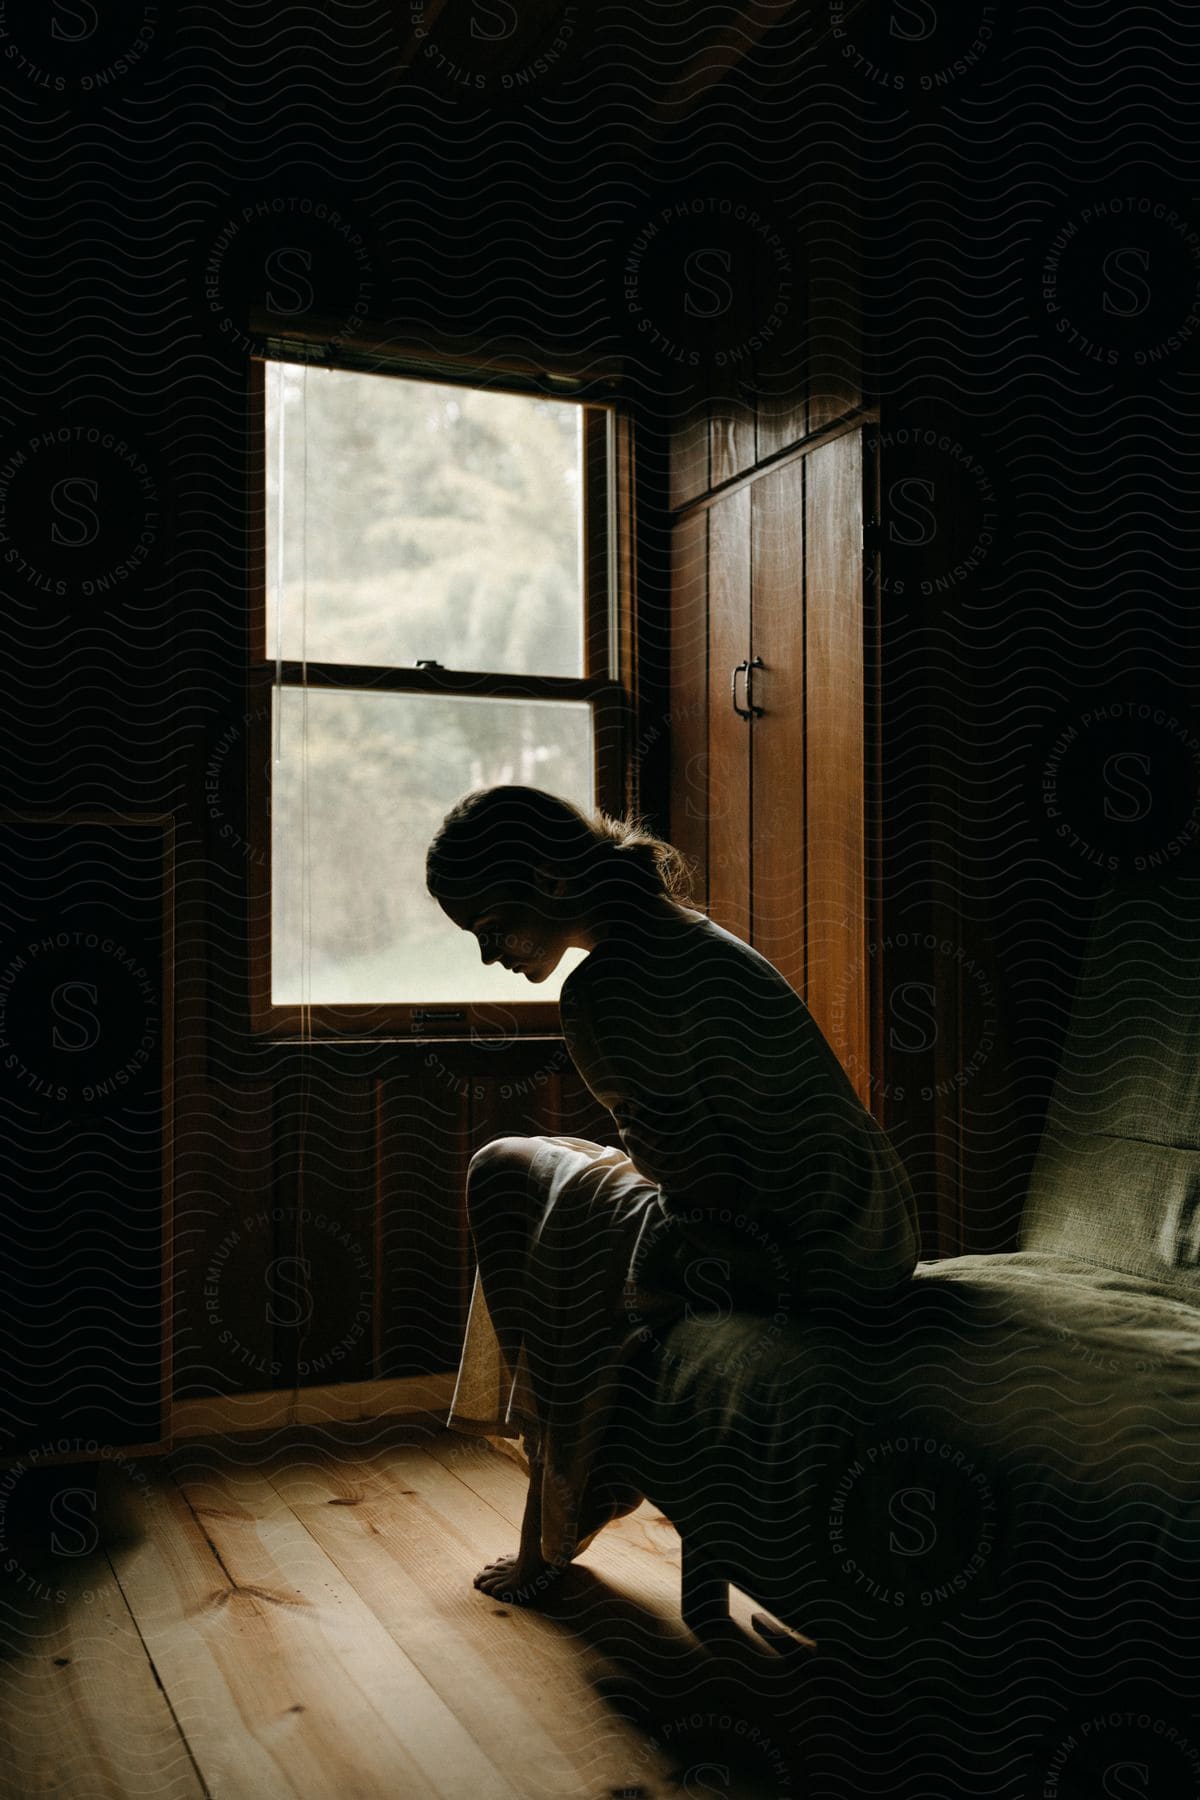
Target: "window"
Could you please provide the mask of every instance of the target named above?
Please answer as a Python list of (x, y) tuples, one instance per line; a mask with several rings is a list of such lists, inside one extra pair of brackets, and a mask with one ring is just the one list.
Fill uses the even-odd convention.
[(475, 938), (452, 925), (424, 889), (424, 851), (446, 811), (465, 790), (511, 780), (551, 788), (586, 806), (622, 807), (625, 692), (613, 585), (617, 419), (611, 404), (557, 395), (547, 379), (523, 389), (267, 358), (256, 364), (254, 422), (259, 439), (260, 579), (251, 657), (261, 754), (249, 758), (263, 791), (250, 796), (259, 855), (252, 1009), (256, 1026), (461, 1035), (556, 1027), (560, 983), (585, 952), (571, 951), (550, 981), (536, 988), (499, 965), (483, 966)]

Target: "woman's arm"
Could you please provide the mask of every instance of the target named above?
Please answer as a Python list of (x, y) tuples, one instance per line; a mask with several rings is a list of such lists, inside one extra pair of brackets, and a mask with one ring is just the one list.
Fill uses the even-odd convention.
[(598, 1009), (589, 990), (576, 985), (570, 992), (564, 990), (561, 1011), (568, 1051), (590, 1092), (613, 1116), (623, 1149), (644, 1176), (660, 1185), (668, 1212), (735, 1207), (745, 1193), (746, 1173), (741, 1147), (721, 1124), (699, 1078), (689, 1073), (685, 1087), (656, 1077), (652, 1047), (637, 1043), (629, 1021), (637, 1018), (637, 1003), (623, 1007), (618, 990), (607, 994)]
[(638, 1093), (630, 1084), (610, 1104), (623, 1147), (640, 1172), (660, 1185), (668, 1212), (736, 1207), (744, 1192), (745, 1172), (742, 1156), (727, 1134), (718, 1130), (704, 1095), (697, 1090), (684, 1101), (662, 1093)]

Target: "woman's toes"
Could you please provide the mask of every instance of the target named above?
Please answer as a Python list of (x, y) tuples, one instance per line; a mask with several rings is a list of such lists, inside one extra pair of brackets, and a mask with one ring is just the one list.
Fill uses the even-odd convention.
[(513, 1555), (499, 1559), (487, 1565), (475, 1576), (473, 1585), (490, 1596), (512, 1605), (535, 1605), (552, 1585), (561, 1569), (544, 1566), (532, 1574), (520, 1571), (517, 1557)]
[(511, 1556), (499, 1559), (485, 1566), (474, 1578), (474, 1586), (495, 1597), (502, 1597), (504, 1588), (516, 1586), (515, 1577), (516, 1558)]

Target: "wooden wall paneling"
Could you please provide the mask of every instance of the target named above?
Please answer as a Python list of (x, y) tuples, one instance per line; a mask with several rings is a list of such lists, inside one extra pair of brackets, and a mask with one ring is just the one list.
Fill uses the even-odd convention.
[(431, 1373), (456, 1367), (465, 1330), (468, 1273), (472, 1267), (466, 1205), (466, 1171), (474, 1145), (471, 1141), (472, 1080), (447, 1067), (440, 1050), (432, 1046), (413, 1075), (379, 1082), (377, 1094), (378, 1137), (377, 1202), (378, 1307), (377, 1368), (380, 1377), (401, 1377)]
[(272, 1086), (265, 1081), (227, 1082), (214, 1078), (204, 1084), (191, 1080), (180, 1094), (176, 1115), (175, 1298), (175, 1400), (270, 1387), (277, 1375), (272, 1331), (263, 1301), (265, 1269), (271, 1255), (270, 1213), (274, 1204), (275, 1130)]
[(755, 460), (761, 462), (802, 440), (809, 429), (807, 419), (811, 333), (807, 233), (802, 229), (788, 232), (786, 278), (781, 277), (770, 325), (758, 354), (754, 378), (756, 393)]
[(958, 947), (961, 930), (953, 894), (913, 905), (900, 896), (886, 912), (887, 924), (881, 951), (884, 994), (882, 1079), (886, 1103), (886, 1126), (907, 1167), (919, 1200), (922, 1256), (936, 1258), (962, 1253), (960, 1092), (956, 1080), (961, 1040), (961, 991), (956, 955), (940, 953), (938, 946)]
[(753, 391), (744, 378), (740, 379), (731, 373), (718, 370), (714, 373), (709, 413), (710, 449), (710, 486), (714, 488), (752, 468), (756, 459), (756, 405)]
[(805, 910), (806, 852), (805, 815), (804, 483), (804, 462), (799, 460), (757, 480), (751, 489), (753, 566), (752, 649), (766, 665), (755, 673), (755, 700), (766, 712), (749, 726), (752, 764), (752, 942), (803, 995), (807, 985)]
[(183, 1391), (213, 1393), (212, 1366), (217, 1329), (207, 1325), (203, 1296), (215, 1226), (221, 1218), (212, 1195), (212, 1101), (208, 1081), (210, 1025), (208, 987), (210, 955), (206, 929), (206, 891), (203, 876), (206, 843), (202, 832), (188, 822), (205, 817), (205, 760), (194, 756), (186, 766), (184, 802), (176, 832), (174, 1013), (173, 1053), (176, 1076), (170, 1125), (173, 1155), (171, 1226), (165, 1249), (171, 1294), (171, 1380), (168, 1395), (168, 1434), (175, 1396)]
[[(745, 486), (709, 507), (709, 706), (709, 900), (712, 917), (743, 940), (750, 937), (750, 744), (752, 725), (733, 710), (730, 675), (737, 664), (750, 657), (751, 536), (751, 489)], [(745, 676), (738, 683), (738, 704), (745, 707)]]
[(815, 189), (807, 235), (808, 373), (807, 431), (810, 435), (863, 403), (863, 359), (861, 309), (860, 209), (856, 199), (859, 173), (855, 134), (850, 130), (830, 148), (830, 156), (841, 155), (841, 167)]
[(5, 1054), (0, 1061), (0, 1106), (4, 1111), (5, 1415), (0, 1427), (0, 1452), (10, 1455), (37, 1447), (68, 1421), (78, 1437), (119, 1444), (161, 1444), (167, 1424), (169, 1300), (165, 1272), (169, 1251), (172, 1091), (172, 820), (167, 814), (2, 810), (0, 832), (5, 899), (0, 918), (4, 968), (0, 1005)]
[[(932, 999), (930, 1013), (933, 1042), (929, 1105), (936, 1194), (938, 1198), (938, 1254), (958, 1255), (969, 1248), (965, 1240), (963, 1110), (964, 1096), (957, 1079), (964, 1065), (964, 970), (957, 957), (929, 950), (924, 953), (925, 982)], [(938, 944), (962, 944), (963, 930), (959, 888), (949, 858), (939, 855), (939, 873), (945, 886), (934, 894), (927, 914), (929, 937)]]
[[(865, 696), (864, 743), (865, 814), (866, 831), (865, 872), (868, 907), (868, 941), (883, 946), (885, 913), (884, 892), (886, 865), (885, 835), (886, 807), (885, 715), (882, 564), (878, 523), (880, 504), (880, 457), (877, 431), (863, 432), (863, 659)], [(882, 950), (869, 959), (867, 993), (870, 1082), (868, 1105), (885, 1131), (889, 1124), (888, 1091), (884, 1076), (885, 1052), (884, 954)]]
[(664, 724), (669, 736), (668, 775), (669, 811), (669, 839), (696, 864), (696, 902), (702, 908), (708, 905), (708, 726), (709, 702), (708, 597), (708, 512), (700, 509), (677, 522), (672, 533), (671, 562), (669, 714)]
[[(925, 475), (910, 445), (897, 445), (892, 434), (866, 433), (878, 470), (875, 544), (877, 617), (896, 653), (881, 656), (880, 683), (886, 749), (881, 770), (883, 931), (879, 976), (882, 987), (881, 1079), (885, 1125), (905, 1161), (918, 1197), (923, 1256), (935, 1258), (962, 1252), (961, 1097), (955, 1081), (962, 1031), (958, 960), (935, 947), (963, 945), (957, 837), (961, 821), (956, 774), (944, 755), (945, 744), (961, 741), (962, 721), (953, 687), (929, 675), (914, 683), (912, 669), (937, 670), (942, 631), (940, 600), (914, 598), (913, 554), (902, 556), (909, 585), (902, 596), (891, 546), (905, 535), (891, 529), (889, 502), (906, 478)], [(955, 530), (955, 510), (950, 507), (931, 544), (941, 559), (946, 533)], [(944, 429), (945, 417), (936, 407), (918, 417), (921, 424)]]
[(669, 505), (674, 510), (707, 491), (709, 484), (710, 427), (708, 397), (690, 388), (668, 398), (668, 421), (670, 428), (669, 464)]
[(831, 441), (805, 460), (806, 657), (808, 1005), (838, 1054), (865, 1104), (870, 1094), (869, 993), (869, 924), (865, 870), (862, 503), (863, 499), (862, 433), (854, 431)]
[(367, 1379), (374, 1373), (376, 1146), (377, 1119), (373, 1083), (336, 1076), (315, 1062), (280, 1081), (276, 1094), (279, 1156), (272, 1250), (266, 1262), (260, 1301), (274, 1330), (276, 1360), (282, 1365), (278, 1385), (309, 1385)]
[[(803, 439), (807, 432), (810, 343), (810, 328), (807, 268), (801, 266), (791, 298), (789, 325), (763, 352), (756, 375), (756, 409), (755, 458), (760, 462), (779, 453)], [(807, 248), (801, 253), (807, 263)]]
[(783, 366), (765, 368), (760, 376), (756, 413), (756, 460), (762, 461), (791, 447), (806, 435), (808, 392), (807, 347), (796, 351), (795, 360)]
[(560, 1091), (562, 1057), (560, 1047), (549, 1041), (528, 1044), (519, 1060), (503, 1073), (492, 1073), (492, 1064), (484, 1073), (475, 1065), (469, 1089), (471, 1107), (469, 1137), (472, 1151), (498, 1137), (511, 1135), (524, 1136), (558, 1132), (561, 1106)]
[[(1011, 993), (1006, 993), (999, 956), (991, 940), (991, 922), (983, 885), (959, 899), (957, 925), (964, 954), (957, 968), (959, 1015), (953, 1082), (958, 1145), (957, 1237), (964, 1253), (999, 1254), (1017, 1247), (1038, 1133), (1029, 1126), (1030, 1098), (1016, 1087), (1015, 1074), (1025, 1063), (1012, 1031), (1014, 1020)], [(999, 1153), (997, 1139), (1006, 1147)]]
[[(652, 677), (643, 670), (643, 648), (650, 635), (644, 618), (640, 591), (641, 561), (637, 548), (642, 535), (638, 506), (640, 488), (633, 420), (628, 408), (615, 409), (612, 420), (612, 493), (615, 499), (607, 521), (611, 529), (612, 562), (607, 571), (609, 594), (618, 596), (616, 641), (617, 679), (622, 689), (619, 729), (615, 734), (619, 766), (612, 779), (625, 808), (640, 808), (639, 770), (634, 767), (630, 749), (641, 699)], [(604, 759), (601, 755), (596, 779), (603, 779)]]

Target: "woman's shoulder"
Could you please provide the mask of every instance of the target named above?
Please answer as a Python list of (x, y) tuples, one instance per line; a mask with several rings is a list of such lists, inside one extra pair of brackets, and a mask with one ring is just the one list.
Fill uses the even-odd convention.
[(672, 992), (690, 998), (701, 998), (706, 976), (784, 990), (795, 999), (800, 999), (781, 972), (759, 951), (702, 912), (687, 908), (650, 932), (614, 936), (603, 939), (567, 976), (560, 991), (565, 999), (582, 999), (623, 989), (650, 1006)]

